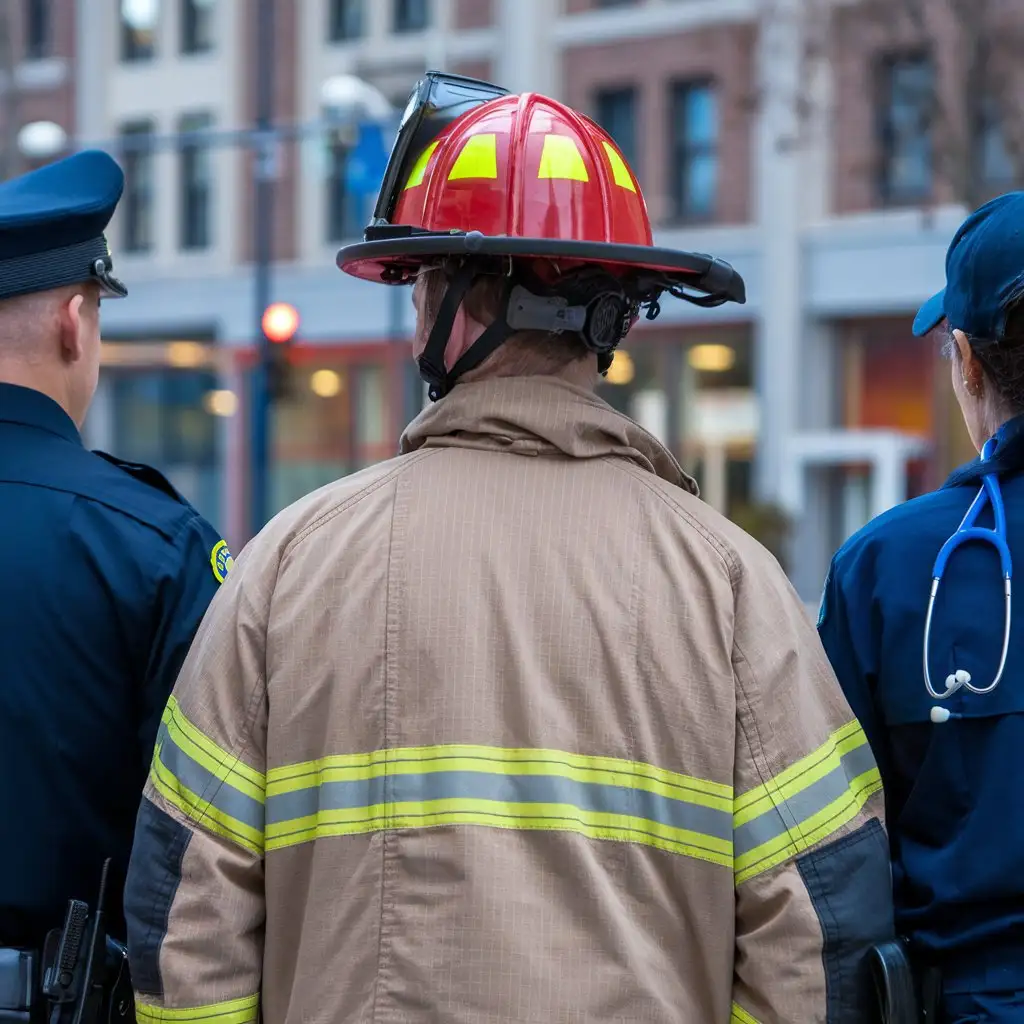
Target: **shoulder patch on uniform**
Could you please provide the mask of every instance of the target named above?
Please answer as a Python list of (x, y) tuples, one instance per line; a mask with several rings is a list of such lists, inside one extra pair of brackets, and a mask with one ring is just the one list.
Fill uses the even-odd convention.
[(225, 541), (221, 539), (212, 549), (210, 559), (213, 574), (219, 583), (224, 582), (233, 565), (233, 559)]
[(181, 494), (177, 491), (164, 475), (154, 468), (145, 464), (131, 463), (99, 450), (93, 450), (94, 454), (139, 480), (156, 489), (161, 491), (181, 504), (188, 504)]

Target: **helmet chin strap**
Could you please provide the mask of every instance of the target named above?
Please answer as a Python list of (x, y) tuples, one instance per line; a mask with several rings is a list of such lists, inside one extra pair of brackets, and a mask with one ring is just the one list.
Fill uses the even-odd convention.
[(428, 383), (430, 401), (437, 401), (449, 393), (462, 375), (478, 366), (512, 335), (521, 331), (538, 331), (557, 334), (567, 331), (577, 334), (589, 350), (597, 355), (598, 373), (605, 374), (611, 365), (614, 350), (629, 329), (637, 305), (623, 293), (621, 286), (606, 274), (588, 273), (566, 283), (567, 293), (536, 294), (511, 278), (506, 278), (500, 305), (502, 312), (467, 349), (448, 372), (445, 361), (445, 353), (457, 313), (467, 292), (479, 275), (470, 265), (463, 265), (451, 275), (436, 318), (423, 352), (418, 361), (421, 377)]
[[(503, 343), (513, 332), (504, 315), (497, 318), (461, 356), (449, 372), (446, 367), (445, 354), (457, 313), (467, 292), (478, 275), (472, 267), (462, 266), (451, 277), (423, 352), (418, 361), (421, 378), (429, 385), (428, 393), (430, 400), (436, 402), (449, 393), (462, 375), (477, 367)], [(502, 307), (507, 306), (507, 295)]]

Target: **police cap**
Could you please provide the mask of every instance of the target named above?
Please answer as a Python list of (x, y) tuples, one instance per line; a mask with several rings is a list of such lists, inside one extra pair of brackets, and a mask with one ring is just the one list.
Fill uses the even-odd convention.
[(99, 284), (104, 298), (122, 298), (128, 293), (124, 285), (113, 276), (110, 250), (104, 234), (124, 190), (124, 173), (112, 157), (104, 152), (89, 149), (0, 184), (0, 300), (93, 280)]

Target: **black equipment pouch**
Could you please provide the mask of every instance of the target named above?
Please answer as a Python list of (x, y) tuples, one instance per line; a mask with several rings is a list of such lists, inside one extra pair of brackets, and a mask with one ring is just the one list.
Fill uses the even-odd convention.
[(0, 1024), (29, 1024), (38, 984), (38, 954), (32, 951), (7, 948), (0, 948)]
[(898, 941), (891, 941), (874, 946), (868, 955), (882, 1024), (920, 1024), (922, 1019), (919, 1012), (911, 961), (903, 944)]

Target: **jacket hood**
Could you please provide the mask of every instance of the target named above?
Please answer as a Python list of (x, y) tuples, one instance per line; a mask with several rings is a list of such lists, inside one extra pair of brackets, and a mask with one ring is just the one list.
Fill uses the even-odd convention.
[(509, 451), (526, 455), (560, 454), (580, 459), (616, 456), (628, 459), (640, 467), (698, 496), (697, 481), (685, 473), (673, 455), (649, 432), (586, 389), (551, 376), (498, 378), (458, 384), (447, 397), (421, 411), (402, 435), (400, 450), (404, 454), (426, 447), (456, 447)]

